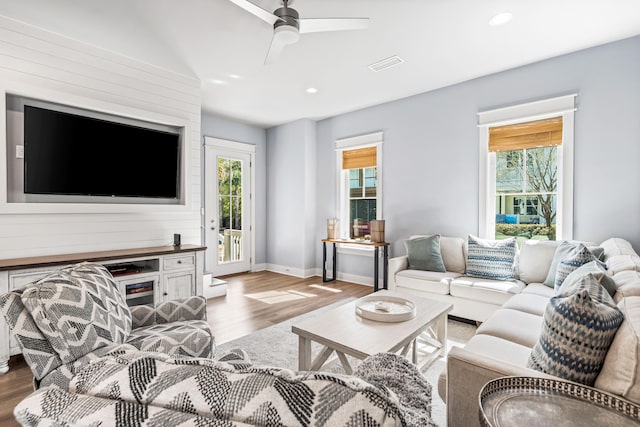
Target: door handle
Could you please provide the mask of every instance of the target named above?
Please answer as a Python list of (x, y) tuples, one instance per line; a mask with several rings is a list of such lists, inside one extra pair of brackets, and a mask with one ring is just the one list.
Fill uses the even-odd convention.
[(215, 230), (215, 227), (211, 227), (211, 230)]

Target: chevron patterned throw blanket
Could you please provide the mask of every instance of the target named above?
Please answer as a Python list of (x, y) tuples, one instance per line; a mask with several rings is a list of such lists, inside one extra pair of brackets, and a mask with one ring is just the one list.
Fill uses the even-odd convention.
[[(409, 426), (403, 406), (395, 393), (378, 382), (368, 382), (358, 377), (316, 372), (295, 372), (280, 368), (252, 367), (233, 358), (215, 360), (199, 358), (173, 358), (159, 354), (133, 352), (124, 355), (104, 357), (93, 362), (75, 376), (68, 392), (49, 387), (38, 390), (18, 405), (14, 413), (19, 421), (26, 426), (42, 425), (43, 421), (58, 425), (117, 426), (241, 426), (245, 425), (266, 426)], [(384, 357), (394, 358), (399, 356), (389, 355)]]

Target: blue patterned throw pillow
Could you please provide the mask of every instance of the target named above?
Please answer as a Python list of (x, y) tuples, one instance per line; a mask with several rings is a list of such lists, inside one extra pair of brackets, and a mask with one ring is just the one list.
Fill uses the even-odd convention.
[(468, 235), (468, 249), (466, 269), (466, 275), (468, 276), (499, 280), (509, 280), (515, 278), (515, 259), (517, 248), (516, 238), (514, 237), (503, 240), (487, 240)]
[(556, 292), (569, 274), (583, 265), (593, 261), (598, 261), (596, 257), (592, 254), (586, 246), (582, 244), (578, 244), (568, 255), (561, 260), (557, 267), (554, 284), (554, 288)]
[(589, 386), (593, 385), (601, 369), (612, 341), (624, 317), (607, 292), (593, 273), (587, 273), (578, 281), (573, 282), (560, 289), (560, 294), (552, 298), (546, 308), (540, 337), (533, 349), (527, 364), (530, 368)]

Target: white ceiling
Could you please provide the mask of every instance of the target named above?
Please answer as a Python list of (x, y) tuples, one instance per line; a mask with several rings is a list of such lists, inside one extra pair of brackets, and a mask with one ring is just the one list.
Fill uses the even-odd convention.
[[(202, 83), (202, 111), (266, 127), (306, 118), (319, 119), (398, 99), (555, 56), (640, 34), (640, 0), (295, 0), (291, 4), (303, 18), (370, 17), (370, 28), (366, 30), (302, 34), (299, 43), (286, 47), (277, 64), (263, 65), (273, 30), (268, 24), (226, 0), (0, 0), (0, 14), (155, 65), (198, 77)], [(405, 63), (377, 73), (370, 70), (368, 64), (398, 54)], [(490, 27), (487, 21), (503, 10), (513, 13), (513, 20), (502, 27)], [(256, 5), (271, 11), (280, 6), (280, 0), (252, 0)], [(319, 93), (309, 94), (304, 90), (309, 87), (316, 87)]]

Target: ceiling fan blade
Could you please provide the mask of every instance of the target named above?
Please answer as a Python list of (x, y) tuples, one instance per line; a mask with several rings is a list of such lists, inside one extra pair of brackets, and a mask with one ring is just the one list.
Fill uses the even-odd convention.
[(270, 47), (264, 63), (265, 65), (269, 65), (274, 63), (280, 55), (287, 43), (284, 43), (281, 37), (278, 36), (278, 33), (274, 33)]
[(366, 29), (369, 27), (369, 18), (320, 18), (316, 19), (299, 19), (299, 33), (323, 32), (328, 31), (353, 30)]
[(245, 10), (261, 19), (266, 22), (272, 25), (280, 19), (268, 11), (263, 9), (247, 0), (229, 0), (233, 3)]

